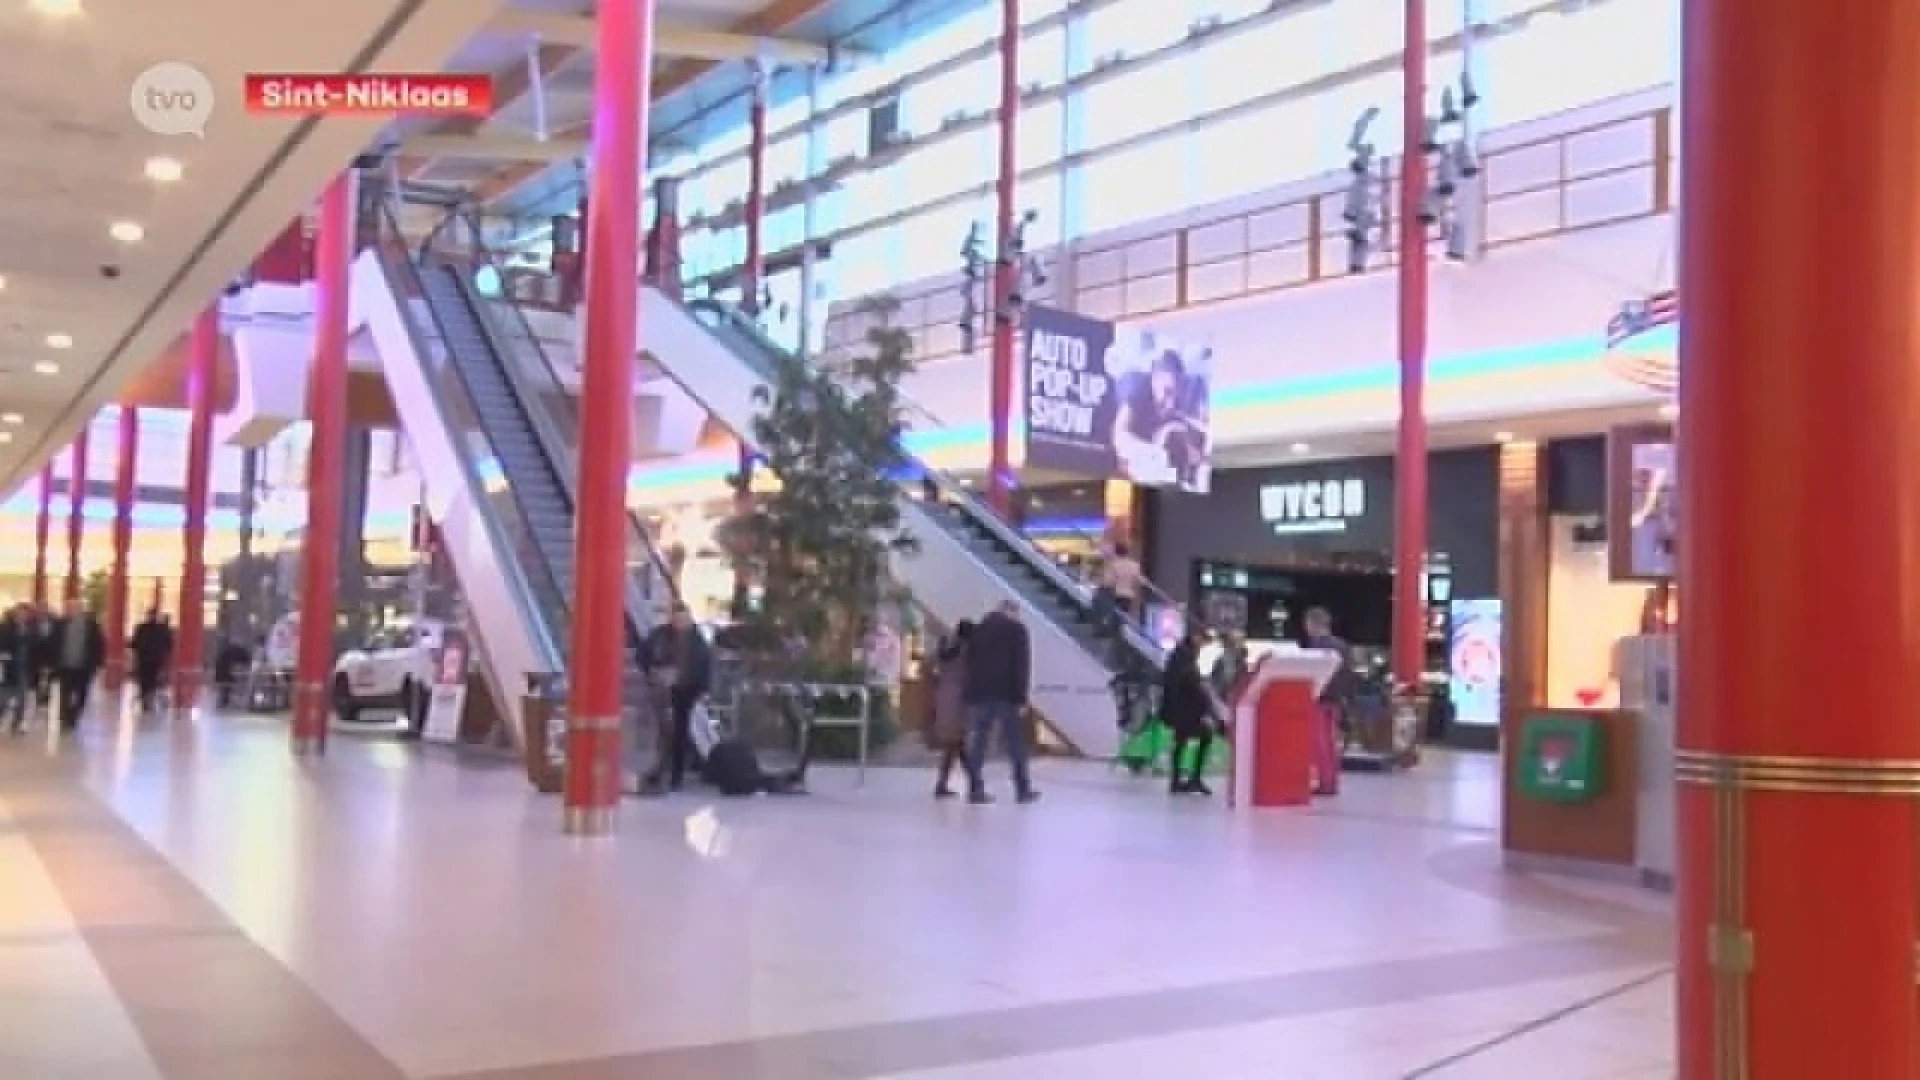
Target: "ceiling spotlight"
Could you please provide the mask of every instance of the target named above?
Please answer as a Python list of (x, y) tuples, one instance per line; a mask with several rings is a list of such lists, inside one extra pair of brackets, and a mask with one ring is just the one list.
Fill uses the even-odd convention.
[(148, 180), (161, 184), (169, 184), (177, 182), (183, 178), (184, 166), (178, 159), (158, 155), (147, 160), (144, 167), (144, 174)]
[(4, 275), (0, 275), (0, 291), (5, 291), (7, 284), (7, 280)]
[(123, 244), (135, 244), (141, 242), (145, 235), (144, 229), (140, 224), (130, 221), (120, 221), (114, 223), (110, 228), (110, 235), (117, 241)]
[(12, 443), (14, 437), (13, 432), (0, 430), (0, 444)]
[(1310, 445), (1304, 442), (1296, 442), (1291, 445), (1291, 452), (1295, 454), (1304, 454), (1309, 452), (1311, 448)]
[(1515, 438), (1514, 433), (1507, 431), (1500, 431), (1495, 433), (1493, 437), (1495, 442), (1501, 444), (1507, 444), (1513, 442)]
[(37, 374), (48, 376), (59, 374), (60, 366), (56, 363), (49, 361), (39, 361), (34, 364), (34, 369)]
[(49, 17), (64, 18), (77, 16), (83, 13), (82, 0), (32, 0), (32, 5), (38, 13)]
[(72, 348), (75, 340), (69, 335), (64, 333), (52, 333), (45, 338), (45, 344), (50, 348), (58, 350), (64, 350)]
[(0, 423), (16, 426), (24, 423), (24, 418), (23, 414), (16, 412), (8, 412), (4, 414), (0, 414)]

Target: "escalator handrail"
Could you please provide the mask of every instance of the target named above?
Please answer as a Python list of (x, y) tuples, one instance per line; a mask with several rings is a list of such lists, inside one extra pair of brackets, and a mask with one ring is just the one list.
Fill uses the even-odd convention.
[[(1072, 577), (1022, 533), (1006, 524), (998, 515), (987, 508), (954, 476), (932, 468), (900, 444), (891, 448), (896, 459), (883, 465), (903, 467), (933, 480), (943, 496), (1002, 544), (1047, 578), (1052, 585), (1078, 606), (1091, 609), (1092, 599), (1082, 583)], [(722, 320), (727, 330), (743, 337), (774, 370), (801, 362), (769, 338), (753, 319), (716, 300), (707, 298), (690, 301), (685, 306), (695, 315), (710, 314)], [(1164, 661), (1164, 651), (1139, 628), (1129, 623), (1122, 626), (1122, 637), (1143, 657), (1157, 664)]]
[[(414, 289), (396, 288), (400, 322), (421, 364), (432, 364), (431, 351), (424, 340), (410, 297), (419, 294), (430, 318), (434, 316), (424, 300), (424, 285), (391, 205), (382, 200), (379, 212), (381, 225), (374, 250), (391, 286), (402, 284), (392, 280), (396, 272), (403, 273)], [(508, 591), (525, 625), (531, 626), (538, 660), (548, 666), (548, 673), (564, 672), (565, 662), (558, 644), (532, 596), (533, 588), (518, 560), (509, 557), (501, 561), (510, 577)], [(455, 453), (483, 529), (495, 551), (505, 553), (514, 550), (499, 521), (485, 509), (485, 486), (470, 454)], [(437, 393), (431, 396), (431, 406), (445, 430), (451, 433), (458, 431)], [(496, 692), (515, 693), (517, 687), (495, 687)], [(397, 243), (400, 255), (396, 258), (388, 242)], [(447, 340), (441, 327), (442, 341)]]
[[(469, 275), (459, 276), (463, 296), (495, 353), (503, 362), (503, 370), (523, 408), (570, 504), (578, 508), (577, 461), (581, 448), (570, 444), (555, 426), (549, 410), (541, 406), (538, 390), (528, 385), (519, 364), (512, 362), (513, 352), (505, 347), (505, 337), (493, 313), (499, 307), (510, 309), (519, 329), (538, 357), (559, 400), (571, 401), (557, 367), (521, 306), (506, 295), (491, 304), (480, 296)], [(676, 578), (644, 527), (630, 511), (626, 523), (630, 541), (637, 538), (649, 561), (653, 579), (665, 585), (669, 606), (683, 603)], [(626, 576), (626, 604), (638, 630), (643, 634), (655, 624), (646, 598)], [(477, 238), (479, 229), (468, 211), (457, 207), (449, 211), (422, 246), (422, 257), (428, 257), (440, 232), (456, 219), (465, 222)], [(503, 276), (506, 268), (488, 245), (476, 242), (468, 248), (471, 259)], [(560, 463), (572, 461), (577, 469), (560, 467)]]
[[(940, 416), (910, 396), (903, 393), (901, 397), (908, 410), (925, 420), (934, 428), (944, 430), (950, 427)], [(1143, 574), (1139, 580), (1155, 601), (1171, 607), (1181, 606), (1176, 599)], [(1105, 540), (1088, 531), (1069, 526), (1063, 531), (1097, 550), (1105, 551)], [(1013, 490), (1034, 491), (1038, 490), (1019, 483), (1018, 478), (1008, 478)]]

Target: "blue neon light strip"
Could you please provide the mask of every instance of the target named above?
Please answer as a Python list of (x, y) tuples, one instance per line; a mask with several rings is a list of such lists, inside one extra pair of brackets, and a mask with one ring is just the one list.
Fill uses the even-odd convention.
[[(1429, 364), (1429, 378), (1439, 381), (1549, 370), (1595, 364), (1608, 350), (1604, 334), (1599, 334), (1547, 344), (1495, 350), (1436, 359)], [(1396, 388), (1399, 375), (1397, 362), (1344, 372), (1294, 377), (1217, 391), (1212, 405), (1223, 410), (1282, 405), (1346, 393), (1385, 391)], [(630, 494), (684, 485), (721, 482), (734, 467), (723, 461), (701, 461), (677, 464), (647, 466), (636, 470), (629, 480)], [(903, 441), (916, 456), (928, 456), (941, 451), (977, 447), (990, 439), (989, 425), (980, 423), (949, 428), (913, 431)], [(1635, 339), (1636, 350), (1673, 349), (1677, 344), (1677, 328), (1670, 325)], [(1012, 435), (1019, 436), (1021, 426), (1016, 415)]]

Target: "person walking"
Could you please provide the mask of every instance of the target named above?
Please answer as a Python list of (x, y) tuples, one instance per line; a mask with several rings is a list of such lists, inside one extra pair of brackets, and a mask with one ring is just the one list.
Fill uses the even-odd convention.
[(954, 768), (964, 759), (969, 724), (965, 696), (966, 686), (967, 650), (976, 625), (970, 620), (962, 620), (940, 644), (933, 665), (933, 710), (928, 732), (928, 745), (940, 753), (934, 796), (938, 799), (949, 799), (956, 795), (950, 785)]
[(687, 770), (697, 756), (692, 729), (693, 713), (712, 685), (712, 651), (685, 604), (674, 604), (670, 622), (652, 631), (645, 642), (643, 664), (655, 686), (665, 690), (667, 711), (662, 750), (663, 768), (655, 774), (654, 785), (663, 781), (668, 790), (682, 790)]
[(1306, 612), (1304, 618), (1304, 644), (1306, 648), (1330, 652), (1337, 658), (1338, 665), (1325, 683), (1318, 698), (1318, 722), (1315, 726), (1316, 760), (1314, 794), (1320, 796), (1338, 795), (1342, 768), (1339, 730), (1343, 716), (1351, 705), (1356, 687), (1357, 676), (1354, 672), (1350, 645), (1334, 633), (1332, 616), (1325, 608), (1313, 607)]
[(969, 716), (969, 738), (966, 764), (969, 782), (969, 803), (980, 805), (993, 802), (985, 783), (985, 765), (995, 729), (1000, 731), (1011, 765), (1017, 800), (1024, 805), (1038, 800), (1039, 794), (1031, 783), (1029, 755), (1023, 714), (1029, 703), (1032, 664), (1030, 635), (1020, 618), (1019, 602), (1007, 599), (975, 626), (966, 651), (963, 697)]
[(34, 654), (37, 647), (32, 626), (28, 618), (30, 609), (23, 605), (8, 610), (0, 619), (0, 728), (17, 735), (24, 733), (28, 711), (34, 691)]
[(58, 688), (61, 726), (64, 731), (74, 731), (87, 707), (93, 682), (104, 663), (106, 648), (104, 632), (98, 619), (76, 599), (69, 601), (64, 616), (55, 622), (51, 636), (54, 678)]
[(1198, 623), (1189, 621), (1183, 635), (1168, 656), (1161, 684), (1161, 718), (1172, 733), (1170, 768), (1170, 794), (1212, 795), (1203, 778), (1216, 724), (1213, 695), (1199, 665), (1199, 654), (1206, 633)]
[(1115, 606), (1122, 614), (1123, 620), (1136, 626), (1140, 625), (1144, 614), (1144, 597), (1145, 577), (1143, 569), (1126, 544), (1115, 543), (1105, 569), (1106, 586), (1112, 591)]
[(129, 649), (132, 655), (140, 713), (144, 715), (152, 712), (156, 706), (158, 693), (173, 656), (175, 637), (167, 616), (157, 610), (150, 610), (145, 618), (135, 629), (129, 641)]

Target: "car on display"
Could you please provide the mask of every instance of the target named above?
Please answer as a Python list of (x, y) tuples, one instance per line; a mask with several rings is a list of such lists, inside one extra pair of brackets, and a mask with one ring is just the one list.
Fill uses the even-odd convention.
[(395, 711), (410, 721), (419, 716), (428, 701), (434, 681), (435, 666), (444, 638), (444, 624), (431, 619), (387, 625), (373, 632), (363, 644), (344, 653), (336, 663), (332, 683), (332, 700), (335, 713), (342, 722), (359, 722), (363, 714), (370, 711)]

